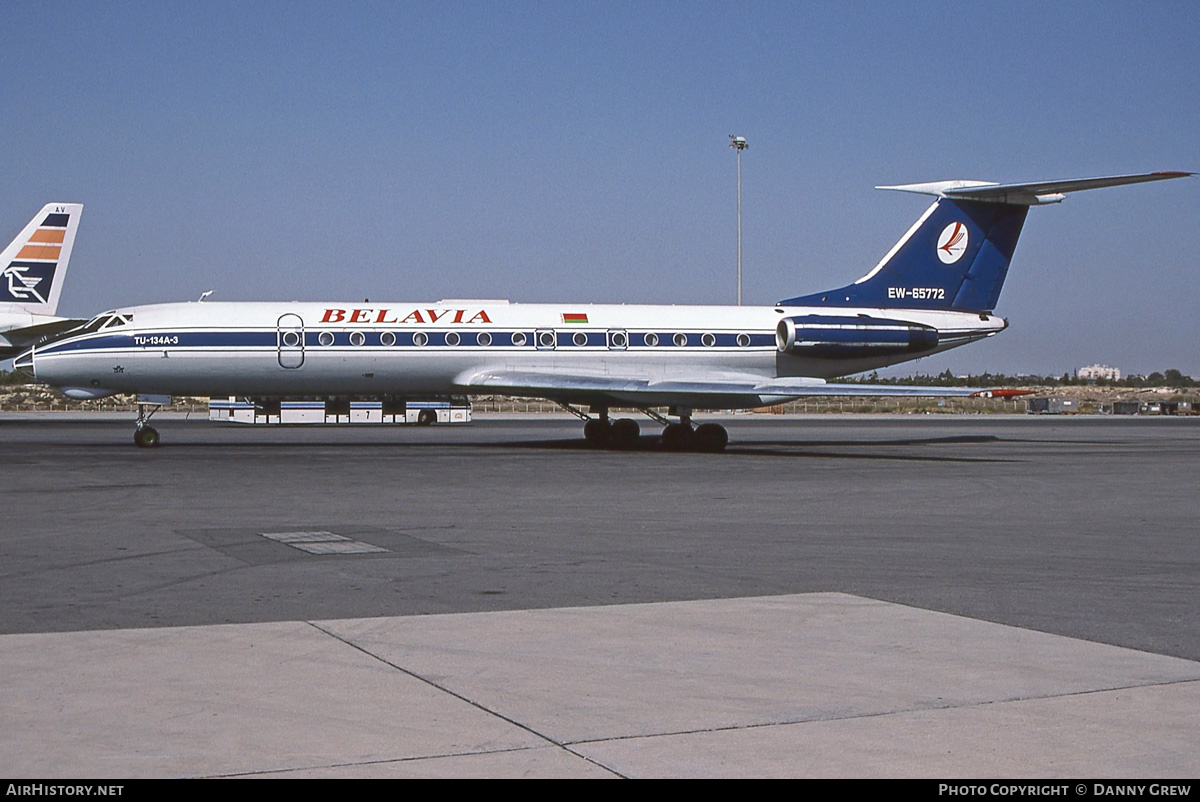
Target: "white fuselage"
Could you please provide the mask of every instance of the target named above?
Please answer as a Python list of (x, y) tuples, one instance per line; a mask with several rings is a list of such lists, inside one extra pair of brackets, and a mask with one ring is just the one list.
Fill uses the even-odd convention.
[(1003, 330), (1006, 321), (988, 314), (896, 309), (836, 309), (836, 315), (901, 319), (939, 330), (938, 347), (918, 354), (901, 353), (844, 359), (812, 358), (781, 352), (775, 337), (782, 318), (831, 314), (835, 310), (803, 307), (767, 307), (522, 304), (485, 300), (450, 300), (433, 303), (180, 303), (124, 308), (99, 317), (81, 330), (33, 349), (17, 362), (49, 384), (95, 395), (124, 392), (178, 395), (422, 395), (470, 392), (471, 377), (489, 371), (554, 373), (651, 381), (771, 380), (780, 377), (830, 378), (869, 370), (945, 350)]

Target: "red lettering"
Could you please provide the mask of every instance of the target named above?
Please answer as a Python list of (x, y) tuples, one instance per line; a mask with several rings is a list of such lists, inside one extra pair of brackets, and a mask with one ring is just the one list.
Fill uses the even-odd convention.
[(368, 320), (370, 313), (374, 310), (366, 309), (355, 309), (351, 314), (351, 316), (348, 322), (352, 323), (365, 322)]
[(448, 314), (448, 310), (443, 310), (439, 315), (436, 310), (430, 309), (426, 310), (429, 316), (429, 323), (435, 323), (442, 317)]
[(400, 322), (410, 322), (421, 323), (425, 322), (421, 314), (420, 310), (415, 310)]
[(473, 317), (466, 322), (473, 323), (477, 321), (484, 323), (491, 323), (491, 322), (485, 310), (481, 310)]
[(345, 310), (339, 309), (327, 309), (322, 319), (321, 323), (340, 322), (344, 320)]
[(462, 323), (462, 319), (465, 312), (462, 308), (456, 311), (456, 313), (453, 322), (457, 324), (458, 323)]
[(387, 323), (394, 323), (398, 321), (394, 318), (389, 320), (385, 319), (387, 315), (389, 310), (385, 309), (381, 309), (378, 314), (374, 322), (378, 324)]

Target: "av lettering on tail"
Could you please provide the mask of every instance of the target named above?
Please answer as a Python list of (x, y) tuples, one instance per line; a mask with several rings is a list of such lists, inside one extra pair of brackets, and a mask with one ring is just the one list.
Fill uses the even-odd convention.
[(0, 255), (0, 359), (13, 356), (45, 338), (79, 325), (82, 320), (57, 317), (56, 313), (82, 210), (82, 204), (51, 203), (42, 208)]

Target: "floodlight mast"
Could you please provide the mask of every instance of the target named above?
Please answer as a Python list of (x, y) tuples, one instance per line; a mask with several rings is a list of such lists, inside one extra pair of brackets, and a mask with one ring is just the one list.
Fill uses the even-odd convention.
[(737, 305), (742, 306), (742, 244), (741, 203), (741, 176), (740, 159), (742, 151), (748, 148), (748, 144), (745, 138), (740, 136), (729, 135), (731, 142), (730, 147), (736, 150), (737, 154)]

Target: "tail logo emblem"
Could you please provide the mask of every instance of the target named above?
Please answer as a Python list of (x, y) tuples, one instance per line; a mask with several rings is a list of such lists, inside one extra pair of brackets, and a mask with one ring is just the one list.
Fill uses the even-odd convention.
[(956, 222), (948, 225), (944, 228), (939, 237), (936, 250), (937, 255), (941, 262), (948, 265), (957, 262), (965, 252), (968, 244), (968, 229), (962, 222)]
[(12, 264), (0, 274), (7, 279), (8, 292), (11, 297), (19, 301), (35, 301), (41, 303), (47, 303), (46, 298), (37, 289), (38, 285), (42, 283), (44, 277), (26, 275), (31, 267), (16, 264)]

